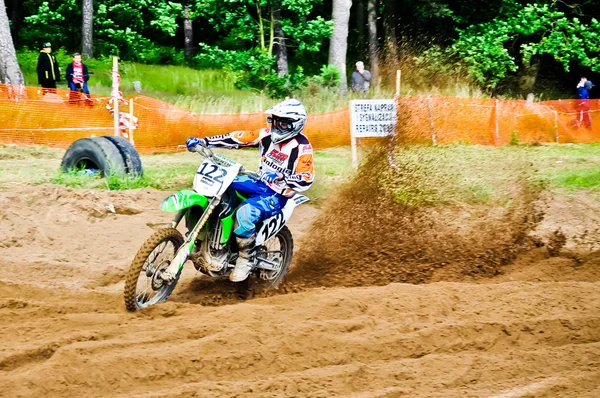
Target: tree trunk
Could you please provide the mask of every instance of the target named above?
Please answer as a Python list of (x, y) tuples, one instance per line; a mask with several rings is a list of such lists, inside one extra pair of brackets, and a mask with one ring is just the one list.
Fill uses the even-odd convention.
[(15, 49), (10, 30), (8, 17), (4, 0), (0, 0), (0, 81), (5, 84), (20, 85), (24, 84), (24, 80), (23, 75), (17, 60)]
[(364, 0), (354, 0), (353, 8), (355, 6), (355, 20), (356, 26), (358, 33), (358, 37), (360, 48), (362, 54), (363, 46), (365, 42), (365, 26), (366, 28), (365, 11), (366, 7), (365, 6)]
[(12, 3), (11, 17), (10, 15), (11, 24), (10, 26), (15, 46), (18, 45), (19, 37), (19, 29), (20, 25), (19, 16), (19, 8), (20, 0), (13, 0)]
[(193, 51), (193, 30), (192, 21), (189, 16), (190, 15), (189, 4), (186, 2), (184, 6), (183, 15), (184, 45), (184, 53), (186, 58), (191, 58)]
[(282, 29), (281, 22), (280, 4), (276, 3), (273, 10), (273, 14), (275, 30), (274, 29), (275, 37), (275, 45), (274, 49), (276, 60), (276, 67), (278, 76), (281, 77), (289, 73), (287, 51), (285, 43), (285, 35)]
[(377, 0), (368, 0), (367, 8), (368, 18), (369, 54), (371, 78), (371, 85), (375, 87), (378, 86), (379, 78), (378, 42), (377, 31)]
[(333, 0), (333, 9), (332, 13), (333, 25), (333, 31), (330, 42), (329, 57), (329, 64), (337, 67), (340, 72), (341, 78), (341, 85), (340, 90), (343, 95), (347, 94), (348, 90), (348, 85), (346, 71), (346, 59), (347, 47), (348, 29), (350, 14), (350, 9), (352, 5), (352, 0)]
[(93, 0), (83, 0), (83, 5), (82, 12), (83, 16), (82, 25), (82, 55), (83, 55), (89, 58), (93, 58), (93, 12), (94, 14)]
[(387, 60), (388, 65), (393, 66), (396, 70), (399, 62), (398, 58), (399, 54), (396, 27), (396, 0), (386, 0), (385, 7), (385, 15), (384, 22), (386, 42)]
[(524, 63), (519, 74), (519, 87), (524, 97), (526, 96), (534, 90), (538, 75), (541, 64), (541, 57), (533, 56), (529, 63)]
[(267, 51), (267, 49), (265, 43), (265, 38), (264, 25), (262, 15), (262, 9), (259, 1), (255, 1), (255, 4), (257, 13), (257, 17), (259, 32), (259, 39), (261, 48), (261, 52), (263, 52)]

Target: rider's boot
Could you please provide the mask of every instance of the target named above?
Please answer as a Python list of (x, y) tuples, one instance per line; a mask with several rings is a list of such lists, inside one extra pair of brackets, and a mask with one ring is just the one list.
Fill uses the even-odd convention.
[(247, 238), (235, 237), (240, 251), (234, 268), (229, 276), (230, 281), (235, 282), (241, 282), (247, 279), (250, 273), (254, 267), (256, 262), (255, 255), (253, 248), (255, 240), (254, 236)]

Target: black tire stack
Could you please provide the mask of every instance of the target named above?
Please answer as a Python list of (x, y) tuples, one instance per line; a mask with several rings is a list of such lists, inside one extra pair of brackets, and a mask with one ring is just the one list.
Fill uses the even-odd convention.
[(114, 136), (103, 136), (99, 137), (83, 138), (77, 140), (69, 147), (64, 156), (61, 165), (61, 169), (65, 172), (71, 169), (82, 170), (96, 170), (102, 176), (116, 175), (137, 177), (143, 175), (142, 163), (138, 153), (131, 143), (122, 137)]

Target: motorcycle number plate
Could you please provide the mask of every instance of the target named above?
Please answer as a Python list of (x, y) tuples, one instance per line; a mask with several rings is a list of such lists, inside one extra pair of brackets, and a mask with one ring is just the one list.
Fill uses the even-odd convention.
[(222, 166), (212, 162), (208, 157), (201, 164), (196, 173), (194, 180), (194, 190), (199, 193), (206, 196), (215, 196), (223, 193), (229, 186), (237, 175), (241, 165), (236, 163), (230, 166)]

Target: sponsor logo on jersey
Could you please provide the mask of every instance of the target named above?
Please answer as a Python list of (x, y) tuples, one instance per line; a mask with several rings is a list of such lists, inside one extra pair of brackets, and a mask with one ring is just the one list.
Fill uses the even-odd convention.
[(309, 144), (305, 144), (307, 145), (300, 145), (300, 154), (312, 153), (313, 151), (313, 149), (311, 145)]
[(267, 169), (271, 169), (277, 172), (284, 173), (282, 174), (288, 175), (290, 174), (290, 170), (275, 163), (268, 159), (264, 161), (264, 165), (267, 166)]
[(311, 182), (313, 179), (312, 173), (305, 172), (300, 175), (302, 175), (302, 179), (307, 182)]
[(267, 155), (267, 157), (276, 162), (281, 164), (287, 160), (289, 156), (286, 154), (281, 152), (276, 149), (272, 149)]

